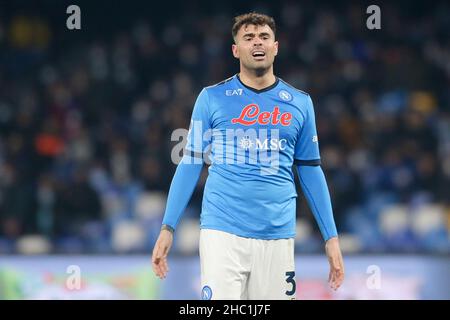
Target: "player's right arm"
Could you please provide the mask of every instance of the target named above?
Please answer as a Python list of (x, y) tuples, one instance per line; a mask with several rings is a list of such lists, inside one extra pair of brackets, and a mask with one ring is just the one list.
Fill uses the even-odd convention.
[(203, 89), (196, 101), (192, 115), (190, 128), (187, 140), (186, 151), (181, 161), (178, 165), (170, 186), (167, 202), (160, 233), (153, 250), (152, 257), (152, 265), (154, 273), (161, 279), (165, 278), (169, 270), (167, 261), (167, 257), (173, 242), (173, 235), (180, 219), (191, 197), (199, 178), (204, 164), (203, 160), (204, 152), (210, 143), (210, 139), (204, 139), (206, 131), (210, 130), (210, 122), (208, 108), (209, 101), (206, 89)]
[(185, 155), (179, 165), (178, 165), (169, 190), (166, 208), (163, 220), (163, 224), (158, 238), (154, 247), (152, 257), (152, 264), (155, 274), (162, 279), (166, 277), (168, 269), (167, 257), (173, 241), (173, 234), (178, 223), (191, 197), (201, 173), (203, 163), (197, 164), (191, 162), (192, 158)]

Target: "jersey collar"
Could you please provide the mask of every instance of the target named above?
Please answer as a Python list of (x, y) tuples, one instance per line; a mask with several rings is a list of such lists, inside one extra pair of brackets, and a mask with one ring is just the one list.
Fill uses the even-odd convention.
[(260, 93), (268, 91), (274, 88), (278, 85), (279, 81), (279, 78), (275, 76), (275, 82), (271, 85), (267, 87), (260, 89), (256, 89), (252, 87), (245, 85), (241, 80), (238, 73), (237, 75), (236, 73), (236, 77), (241, 84), (246, 88), (256, 93)]

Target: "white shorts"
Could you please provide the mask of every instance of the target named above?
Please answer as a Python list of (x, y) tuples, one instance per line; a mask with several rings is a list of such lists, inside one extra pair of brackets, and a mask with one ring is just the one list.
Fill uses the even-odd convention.
[(264, 240), (240, 237), (226, 232), (208, 229), (202, 229), (200, 233), (200, 244), (201, 280), (202, 288), (201, 299), (225, 300), (230, 299), (236, 300), (243, 299), (261, 300), (266, 299), (281, 299), (290, 300), (295, 299), (296, 284), (295, 279), (294, 252), (294, 239)]

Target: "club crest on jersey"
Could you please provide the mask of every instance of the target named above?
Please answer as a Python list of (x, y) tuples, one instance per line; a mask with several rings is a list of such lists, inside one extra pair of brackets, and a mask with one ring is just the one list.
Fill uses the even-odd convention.
[(239, 88), (240, 89), (230, 90), (226, 90), (225, 92), (226, 96), (233, 96), (238, 95), (238, 96), (242, 95), (243, 91), (243, 89)]
[(278, 94), (281, 99), (288, 102), (292, 100), (293, 99), (291, 94), (288, 91), (284, 90), (280, 90)]
[(201, 296), (202, 300), (211, 300), (212, 298), (212, 291), (210, 287), (208, 286), (204, 286), (202, 289), (202, 291)]
[(266, 111), (260, 112), (260, 109), (258, 105), (253, 103), (248, 105), (243, 108), (239, 117), (231, 119), (231, 123), (235, 124), (238, 123), (243, 125), (248, 126), (258, 123), (262, 125), (266, 125), (270, 124), (275, 125), (280, 124), (284, 126), (290, 125), (292, 118), (292, 114), (288, 112), (280, 113), (279, 107), (277, 106), (274, 107), (273, 111), (270, 112)]

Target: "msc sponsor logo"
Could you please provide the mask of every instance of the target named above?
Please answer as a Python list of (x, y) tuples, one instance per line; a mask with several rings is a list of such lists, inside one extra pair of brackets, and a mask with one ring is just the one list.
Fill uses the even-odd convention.
[(263, 140), (256, 138), (253, 142), (251, 138), (247, 136), (240, 139), (239, 144), (240, 147), (245, 150), (266, 150), (264, 151), (273, 150), (285, 150), (286, 148), (287, 140), (285, 139), (261, 139)]

